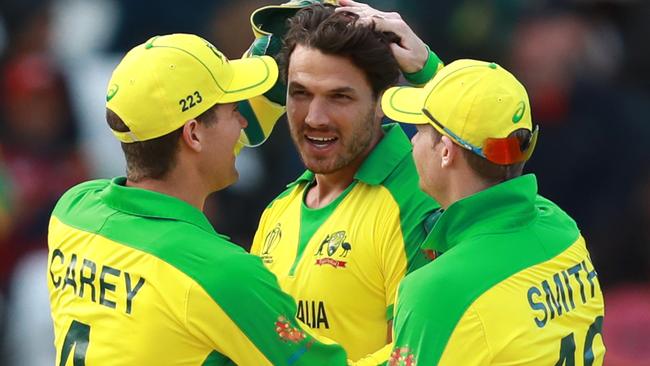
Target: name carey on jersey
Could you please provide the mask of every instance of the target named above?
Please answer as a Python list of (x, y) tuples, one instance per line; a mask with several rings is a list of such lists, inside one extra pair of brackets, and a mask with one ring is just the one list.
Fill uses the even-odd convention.
[[(49, 274), (49, 279), (54, 287), (55, 291), (69, 292), (79, 297), (113, 309), (123, 310), (127, 314), (131, 314), (134, 309), (134, 301), (146, 282), (145, 277), (135, 276), (128, 272), (114, 267), (98, 263), (88, 258), (83, 258), (74, 253), (65, 253), (59, 249), (53, 249), (48, 268)], [(117, 291), (118, 287), (123, 291), (121, 297)]]

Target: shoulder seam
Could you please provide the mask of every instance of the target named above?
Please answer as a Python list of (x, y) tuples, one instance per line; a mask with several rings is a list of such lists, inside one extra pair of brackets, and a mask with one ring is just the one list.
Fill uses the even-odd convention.
[(107, 216), (106, 217), (99, 228), (97, 230), (96, 234), (98, 234), (103, 231), (102, 230), (111, 217), (112, 217), (118, 213), (118, 211), (114, 211), (114, 212)]

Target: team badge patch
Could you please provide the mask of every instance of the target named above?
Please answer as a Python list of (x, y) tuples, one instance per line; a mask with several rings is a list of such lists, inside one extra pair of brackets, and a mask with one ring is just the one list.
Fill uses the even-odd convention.
[(393, 351), (390, 357), (388, 364), (390, 366), (416, 366), (416, 360), (410, 349), (407, 347), (396, 347)]
[(295, 343), (299, 343), (307, 337), (304, 332), (298, 328), (292, 327), (290, 323), (284, 316), (280, 316), (275, 323), (275, 328), (276, 332), (281, 339), (285, 341)]
[(315, 265), (330, 265), (336, 268), (346, 268), (347, 262), (340, 258), (345, 258), (352, 249), (351, 243), (345, 241), (346, 237), (346, 231), (338, 231), (331, 234), (329, 234), (324, 238), (315, 254), (316, 258), (317, 257)]
[(294, 353), (288, 358), (286, 364), (291, 365), (298, 361), (312, 346), (314, 343), (314, 339), (310, 339), (302, 345), (299, 344), (308, 338), (307, 337), (304, 331), (297, 327), (293, 327), (286, 317), (280, 315), (274, 325), (276, 333), (282, 341), (289, 342), (298, 345), (298, 347)]

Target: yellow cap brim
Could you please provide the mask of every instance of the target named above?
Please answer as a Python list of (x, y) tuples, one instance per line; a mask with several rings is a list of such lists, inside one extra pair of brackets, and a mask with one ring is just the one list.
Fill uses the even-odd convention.
[(414, 124), (425, 124), (430, 123), (428, 119), (422, 112), (423, 107), (428, 94), (428, 89), (424, 88), (402, 86), (390, 88), (383, 94), (381, 103), (383, 111), (388, 118), (398, 122)]
[(233, 78), (228, 87), (226, 88), (225, 93), (218, 103), (228, 103), (242, 101), (261, 95), (273, 87), (278, 78), (278, 68), (274, 59), (269, 56), (256, 56), (247, 58), (228, 61), (233, 70)]

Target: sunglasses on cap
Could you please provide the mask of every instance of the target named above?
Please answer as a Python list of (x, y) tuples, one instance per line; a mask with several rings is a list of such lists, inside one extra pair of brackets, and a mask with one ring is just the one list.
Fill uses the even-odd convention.
[(486, 138), (482, 148), (472, 144), (463, 139), (437, 121), (427, 109), (423, 107), (422, 112), (430, 121), (442, 130), (457, 143), (464, 148), (473, 152), (473, 153), (482, 157), (493, 163), (500, 165), (510, 165), (528, 160), (531, 156), (535, 148), (537, 141), (539, 129), (538, 124), (534, 129), (527, 143), (523, 147), (523, 151), (518, 139), (514, 136), (502, 138)]

